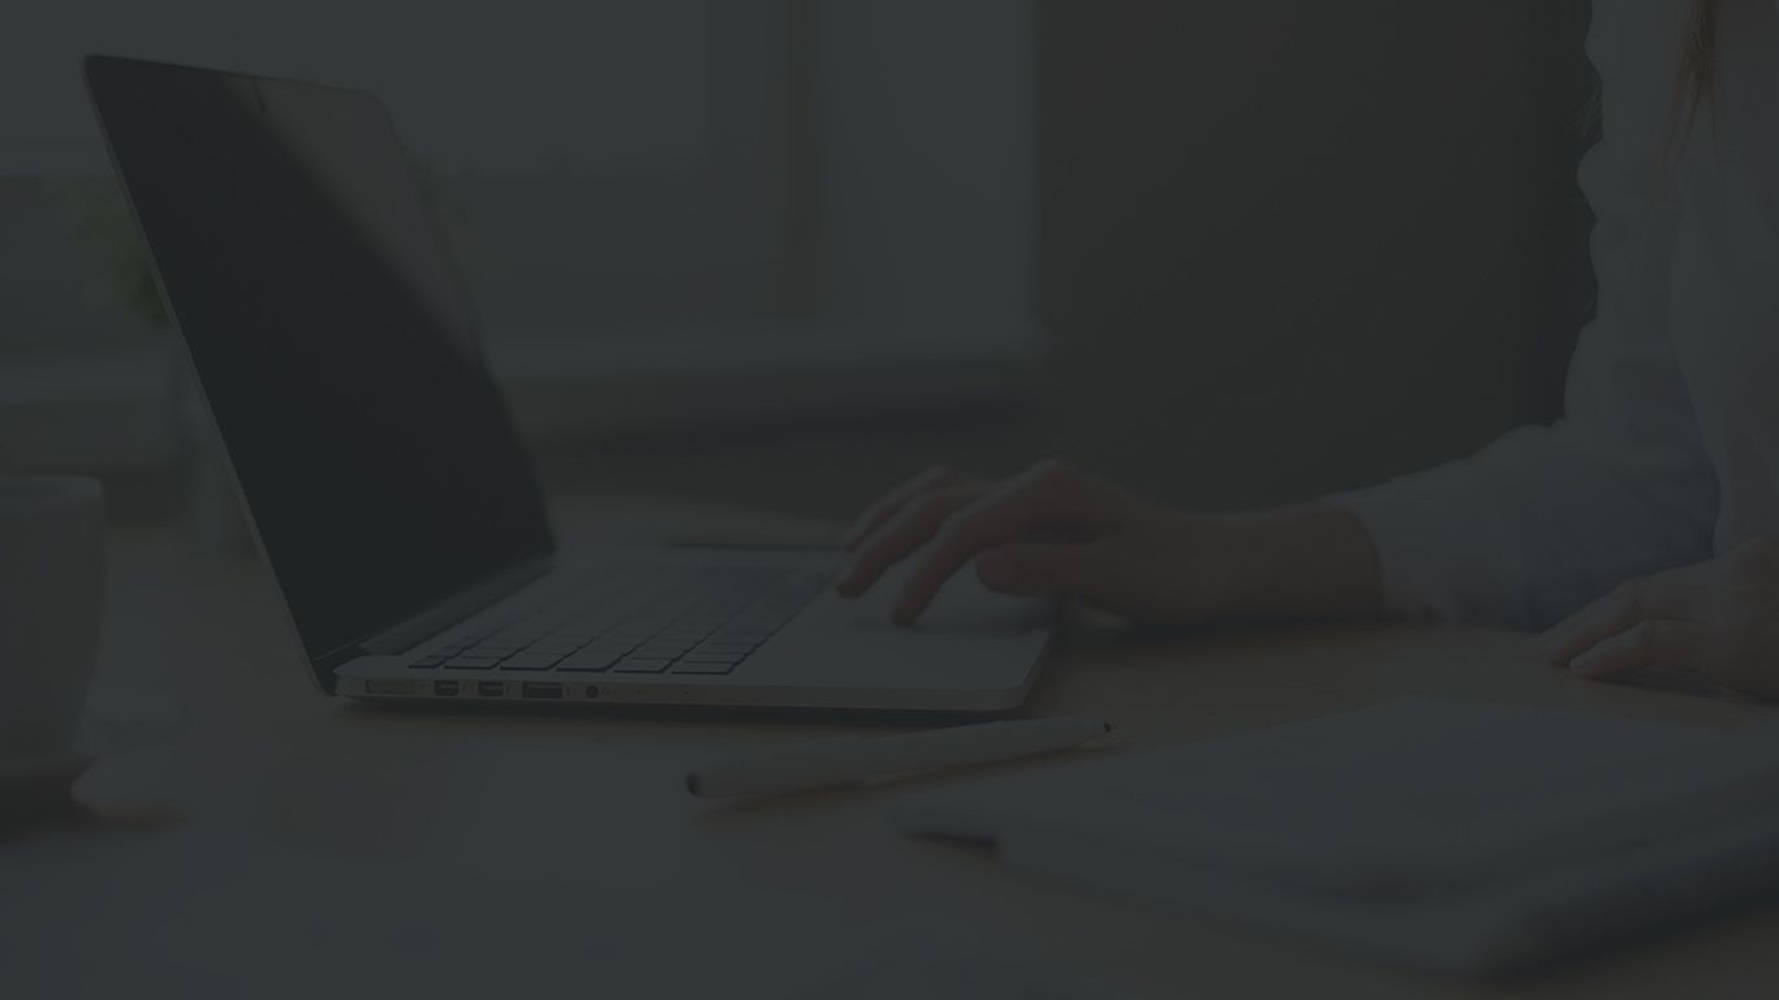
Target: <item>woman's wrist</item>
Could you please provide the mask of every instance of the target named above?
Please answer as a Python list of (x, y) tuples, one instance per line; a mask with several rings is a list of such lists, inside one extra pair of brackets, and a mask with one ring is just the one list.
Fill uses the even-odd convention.
[(1290, 620), (1375, 618), (1383, 608), (1379, 556), (1365, 523), (1349, 511), (1326, 504), (1308, 504), (1259, 512), (1208, 517), (1202, 526), (1207, 550), (1206, 570), (1223, 576), (1224, 582), (1208, 581), (1220, 593), (1218, 617), (1237, 619)]

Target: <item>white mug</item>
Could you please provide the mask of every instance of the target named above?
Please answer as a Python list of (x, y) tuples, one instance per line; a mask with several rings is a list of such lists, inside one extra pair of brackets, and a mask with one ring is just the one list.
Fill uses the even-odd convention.
[(97, 651), (105, 581), (105, 525), (101, 486), (92, 478), (46, 477), (0, 477), (0, 761), (51, 758), (72, 752)]

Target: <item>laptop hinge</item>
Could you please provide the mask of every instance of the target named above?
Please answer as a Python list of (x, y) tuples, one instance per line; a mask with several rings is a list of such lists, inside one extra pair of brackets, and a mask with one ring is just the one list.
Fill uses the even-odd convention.
[(516, 566), (484, 582), (450, 597), (419, 614), (358, 644), (362, 652), (376, 654), (396, 654), (410, 649), (451, 625), (470, 617), (543, 576), (552, 568), (553, 560), (547, 555)]

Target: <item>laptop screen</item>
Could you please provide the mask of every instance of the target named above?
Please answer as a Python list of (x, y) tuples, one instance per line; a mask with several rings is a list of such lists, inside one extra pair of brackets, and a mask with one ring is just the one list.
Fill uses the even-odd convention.
[(553, 548), (546, 513), (526, 454), (480, 355), (472, 311), (386, 110), (369, 94), (107, 57), (87, 62), (88, 87), (265, 550), (308, 653), (320, 670), (328, 657)]

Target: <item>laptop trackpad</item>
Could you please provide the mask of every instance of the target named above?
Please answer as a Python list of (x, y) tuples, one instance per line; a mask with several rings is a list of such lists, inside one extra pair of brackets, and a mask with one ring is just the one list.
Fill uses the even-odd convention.
[(1054, 601), (1010, 597), (988, 591), (968, 566), (955, 576), (913, 626), (896, 626), (889, 615), (911, 565), (895, 568), (865, 595), (848, 601), (827, 590), (747, 663), (749, 670), (803, 683), (811, 682), (953, 689), (1004, 689), (1021, 683), (1035, 666), (1055, 616)]
[(979, 579), (973, 562), (967, 564), (949, 579), (911, 627), (891, 625), (891, 611), (923, 554), (918, 552), (889, 569), (865, 595), (839, 603), (850, 610), (841, 616), (852, 628), (885, 629), (929, 635), (990, 635), (1026, 632), (1049, 623), (1054, 615), (1055, 601), (1014, 597), (990, 591)]

